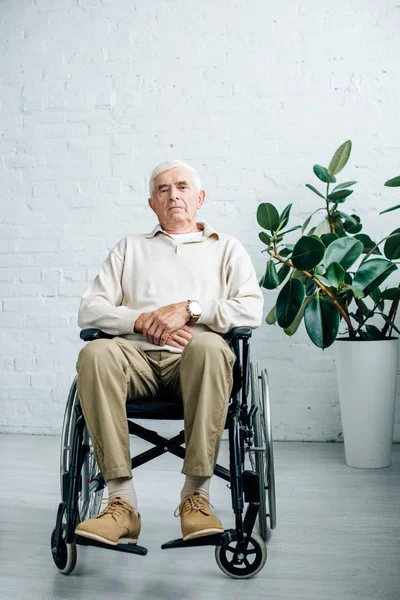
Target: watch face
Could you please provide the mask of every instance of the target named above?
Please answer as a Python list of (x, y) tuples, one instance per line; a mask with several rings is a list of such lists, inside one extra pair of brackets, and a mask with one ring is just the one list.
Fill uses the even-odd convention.
[(201, 308), (199, 303), (194, 301), (195, 302), (191, 302), (189, 306), (192, 313), (197, 316), (201, 314)]

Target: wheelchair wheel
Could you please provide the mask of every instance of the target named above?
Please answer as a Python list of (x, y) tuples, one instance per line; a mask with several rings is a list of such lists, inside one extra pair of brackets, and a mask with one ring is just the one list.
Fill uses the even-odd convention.
[[(267, 370), (263, 369), (260, 376), (258, 372), (258, 365), (252, 362), (250, 365), (251, 405), (257, 407), (254, 424), (254, 443), (255, 449), (250, 452), (250, 460), (252, 464), (252, 468), (258, 473), (260, 486), (260, 508), (258, 520), (259, 526), (259, 533), (263, 540), (266, 540), (268, 532), (267, 525), (267, 516), (269, 516), (270, 526), (272, 530), (276, 528), (276, 501), (272, 431), (270, 412), (269, 390)], [(268, 491), (268, 509), (267, 506), (267, 493)]]
[(56, 528), (54, 528), (51, 538), (51, 549), (54, 562), (57, 567), (62, 574), (70, 574), (75, 568), (77, 560), (77, 552), (76, 543), (66, 543), (65, 537), (66, 535), (66, 525), (64, 521), (61, 525), (62, 531), (59, 540), (58, 546), (55, 545), (56, 533)]
[(256, 533), (252, 532), (248, 545), (245, 551), (239, 550), (237, 542), (231, 542), (226, 546), (217, 546), (215, 550), (216, 561), (220, 569), (227, 575), (236, 579), (247, 579), (252, 577), (258, 573), (263, 567), (267, 558), (267, 549), (264, 540)]
[[(83, 444), (89, 449), (83, 462), (81, 472), (81, 482), (78, 502), (79, 522), (95, 517), (99, 513), (105, 485), (102, 479), (97, 478), (100, 474), (93, 448), (86, 428), (85, 426), (83, 434)], [(61, 438), (60, 461), (60, 474), (61, 496), (65, 502), (68, 496), (68, 477), (73, 439), (76, 420), (76, 414), (75, 407), (80, 404), (77, 392), (77, 377), (75, 377), (70, 390), (65, 411)]]

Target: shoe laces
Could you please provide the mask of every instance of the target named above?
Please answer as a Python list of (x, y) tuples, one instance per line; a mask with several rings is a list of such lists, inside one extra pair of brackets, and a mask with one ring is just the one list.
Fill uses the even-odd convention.
[(108, 500), (108, 498), (102, 500), (101, 503), (103, 504), (107, 503), (107, 507), (95, 518), (99, 518), (107, 514), (111, 514), (111, 515), (116, 521), (116, 517), (120, 517), (123, 513), (127, 511), (130, 513), (135, 514), (134, 508), (128, 503), (120, 497), (116, 497)]
[(174, 514), (175, 517), (179, 517), (183, 514), (188, 514), (193, 511), (200, 511), (207, 515), (210, 514), (210, 506), (213, 507), (206, 498), (197, 493), (194, 494), (183, 499), (177, 508), (175, 509)]

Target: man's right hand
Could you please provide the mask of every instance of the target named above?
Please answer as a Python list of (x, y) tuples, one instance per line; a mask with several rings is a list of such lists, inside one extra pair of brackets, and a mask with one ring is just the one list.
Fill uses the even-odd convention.
[(172, 332), (166, 342), (167, 345), (183, 350), (189, 342), (192, 337), (193, 337), (194, 333), (193, 329), (187, 325), (182, 327), (182, 328)]
[[(166, 342), (167, 345), (183, 350), (193, 336), (194, 332), (192, 328), (185, 324), (183, 327), (171, 333)], [(134, 333), (143, 333), (143, 324), (148, 318), (151, 313), (141, 313), (135, 322)]]

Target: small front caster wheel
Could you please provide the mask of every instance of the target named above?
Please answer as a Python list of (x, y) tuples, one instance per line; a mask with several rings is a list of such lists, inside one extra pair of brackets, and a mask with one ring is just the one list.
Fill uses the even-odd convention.
[(257, 574), (263, 567), (267, 558), (267, 549), (264, 541), (257, 533), (253, 532), (247, 546), (245, 552), (238, 548), (238, 542), (231, 542), (226, 546), (217, 546), (215, 550), (215, 555), (218, 566), (225, 574), (233, 578), (240, 579), (250, 578)]
[(56, 528), (54, 528), (51, 538), (51, 551), (54, 562), (61, 573), (65, 574), (69, 574), (75, 569), (77, 558), (77, 552), (76, 543), (66, 543), (65, 538), (66, 528), (64, 524), (62, 534), (60, 537), (58, 547), (55, 544), (56, 532)]

